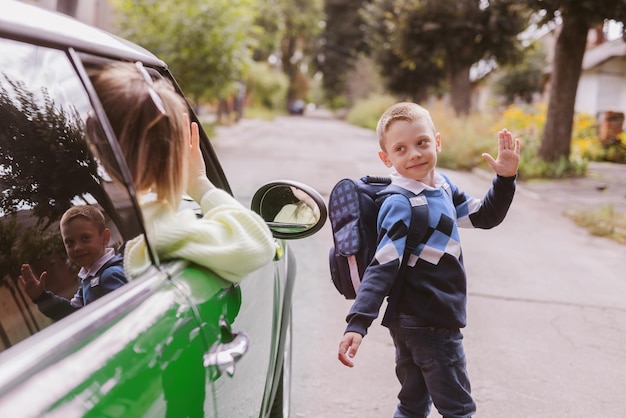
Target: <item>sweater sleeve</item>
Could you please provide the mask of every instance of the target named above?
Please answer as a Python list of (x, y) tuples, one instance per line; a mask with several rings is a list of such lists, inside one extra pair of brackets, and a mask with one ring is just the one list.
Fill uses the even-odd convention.
[(482, 200), (472, 197), (461, 191), (455, 186), (451, 184), (453, 202), (455, 206), (457, 214), (457, 223), (460, 227), (488, 229), (492, 228), (500, 224), (504, 219), (512, 202), (515, 193), (516, 185), (516, 176), (510, 177), (506, 177), (496, 176), (492, 182), (492, 186), (485, 195)]
[(396, 279), (399, 268), (406, 244), (406, 240), (412, 213), (409, 201), (401, 195), (391, 195), (383, 203), (378, 216), (378, 242), (375, 257), (366, 269), (355, 300), (346, 319), (348, 324), (345, 332), (356, 332), (365, 336), (370, 325), (378, 316), (383, 300), (389, 293)]
[[(162, 205), (146, 207), (144, 211), (149, 241), (154, 247), (160, 259), (184, 259), (208, 268), (225, 279), (236, 283), (243, 279), (246, 275), (271, 261), (275, 255), (276, 247), (271, 232), (261, 217), (245, 207), (223, 190), (217, 190), (205, 194), (200, 202), (203, 215), (200, 219), (190, 209), (174, 212)], [(124, 267), (131, 278), (150, 263), (145, 244), (142, 238), (129, 241), (126, 248)]]
[(39, 310), (46, 316), (56, 321), (61, 319), (81, 308), (79, 307), (72, 306), (69, 300), (46, 290), (43, 294), (33, 301), (33, 302), (37, 304)]

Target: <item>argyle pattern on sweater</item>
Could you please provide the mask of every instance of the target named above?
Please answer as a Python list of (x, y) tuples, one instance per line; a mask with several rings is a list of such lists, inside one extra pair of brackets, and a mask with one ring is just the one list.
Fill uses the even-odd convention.
[[(427, 326), (461, 328), (466, 325), (466, 279), (458, 227), (492, 228), (502, 222), (511, 204), (515, 189), (515, 178), (496, 177), (491, 188), (482, 199), (475, 198), (461, 191), (448, 179), (437, 188), (422, 188), (421, 194), (427, 201), (429, 212), (428, 229), (426, 235), (408, 261), (409, 267), (402, 281), (402, 289), (397, 311), (414, 316)], [(379, 240), (375, 258), (366, 270), (356, 299), (347, 317), (348, 325), (346, 330), (365, 334), (372, 321), (377, 317), (381, 304), (394, 285), (406, 243), (406, 235), (411, 218), (411, 209), (408, 200), (401, 196), (390, 196), (382, 205), (378, 218)]]

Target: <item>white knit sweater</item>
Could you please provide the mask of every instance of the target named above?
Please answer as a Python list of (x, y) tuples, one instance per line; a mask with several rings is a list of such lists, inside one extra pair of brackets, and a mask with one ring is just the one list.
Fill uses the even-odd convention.
[[(175, 259), (184, 259), (208, 268), (225, 279), (235, 283), (241, 281), (246, 275), (271, 261), (275, 257), (276, 245), (269, 229), (261, 217), (243, 206), (224, 190), (213, 189), (203, 195), (200, 204), (204, 217), (198, 218), (191, 208), (175, 212), (169, 205), (159, 202), (150, 202), (143, 204), (142, 208), (148, 239), (160, 260)], [(127, 242), (124, 257), (124, 268), (128, 278), (132, 279), (150, 267), (151, 263), (144, 237), (141, 235)]]

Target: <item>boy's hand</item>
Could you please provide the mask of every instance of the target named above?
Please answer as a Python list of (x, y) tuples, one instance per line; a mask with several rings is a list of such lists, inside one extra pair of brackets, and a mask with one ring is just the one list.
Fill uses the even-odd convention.
[(353, 332), (348, 332), (344, 334), (344, 335), (340, 343), (338, 353), (338, 358), (341, 363), (348, 367), (353, 367), (354, 365), (350, 359), (355, 357), (363, 338), (361, 334)]
[(513, 141), (512, 134), (506, 129), (502, 129), (498, 134), (498, 154), (496, 159), (494, 160), (492, 156), (487, 153), (482, 154), (483, 157), (497, 174), (503, 177), (513, 177), (517, 172), (520, 159), (520, 142), (518, 138)]
[(33, 300), (34, 300), (41, 296), (45, 290), (45, 280), (48, 273), (44, 271), (41, 275), (39, 279), (35, 276), (29, 264), (23, 264), (21, 268), (21, 275), (19, 276), (19, 280), (28, 296)]

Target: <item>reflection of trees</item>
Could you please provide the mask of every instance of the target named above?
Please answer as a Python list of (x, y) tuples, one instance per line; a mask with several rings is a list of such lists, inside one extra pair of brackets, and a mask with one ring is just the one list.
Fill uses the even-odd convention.
[(84, 124), (77, 110), (73, 107), (69, 111), (56, 104), (45, 87), (39, 92), (30, 91), (23, 82), (10, 79), (6, 74), (0, 73), (0, 287), (6, 287), (19, 307), (24, 321), (32, 331), (31, 324), (38, 328), (22, 292), (16, 282), (23, 262), (34, 262), (54, 253), (64, 252), (58, 229), (58, 221), (62, 215), (72, 204), (72, 200), (77, 197), (84, 199), (89, 193), (99, 203), (107, 214), (117, 221), (116, 211), (103, 187), (103, 181), (98, 175), (98, 164), (91, 154), (84, 132)]
[(68, 112), (57, 106), (45, 88), (42, 89), (43, 103), (39, 103), (34, 93), (28, 90), (24, 83), (13, 81), (4, 74), (4, 78), (12, 89), (10, 93), (5, 86), (0, 87), (0, 168), (0, 182), (3, 192), (0, 198), (0, 207), (5, 213), (11, 213), (27, 205), (39, 222), (51, 223), (60, 218), (63, 212), (71, 206), (71, 199), (89, 193), (103, 206), (106, 212), (111, 206), (102, 186), (102, 181), (97, 174), (97, 164), (90, 154), (88, 144), (84, 139), (84, 125), (77, 111)]

